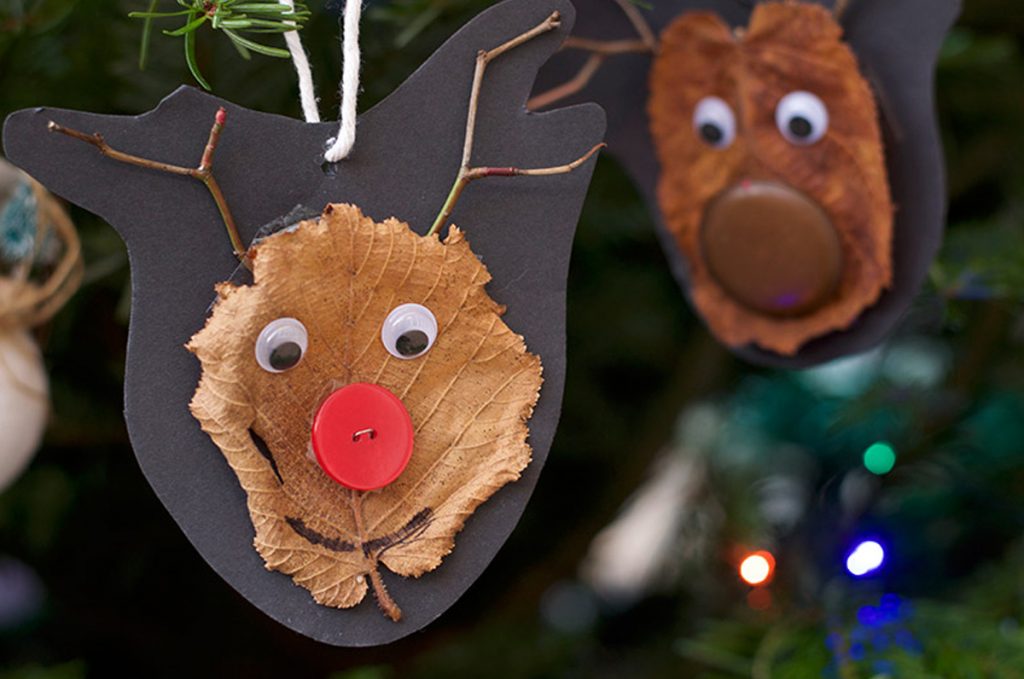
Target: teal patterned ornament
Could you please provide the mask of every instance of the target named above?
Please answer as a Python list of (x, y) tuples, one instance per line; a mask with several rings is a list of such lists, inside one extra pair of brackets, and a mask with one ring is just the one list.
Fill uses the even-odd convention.
[(42, 438), (49, 412), (49, 383), (41, 353), (30, 330), (48, 321), (77, 289), (83, 273), (80, 244), (70, 217), (57, 200), (29, 177), (0, 159), (0, 493), (15, 481), (30, 461)]
[(5, 261), (12, 264), (29, 259), (34, 252), (38, 211), (38, 202), (30, 184), (23, 181), (17, 184), (7, 202), (0, 213), (0, 256)]

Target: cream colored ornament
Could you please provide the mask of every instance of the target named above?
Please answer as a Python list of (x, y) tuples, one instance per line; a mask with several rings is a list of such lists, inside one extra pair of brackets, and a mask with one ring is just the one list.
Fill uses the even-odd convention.
[(40, 443), (48, 415), (48, 380), (39, 349), (26, 330), (7, 330), (0, 333), (0, 433), (0, 491), (6, 489), (23, 471)]
[(6, 489), (26, 467), (41, 440), (49, 410), (48, 380), (39, 349), (28, 330), (45, 322), (65, 303), (80, 283), (83, 269), (80, 246), (73, 224), (62, 206), (35, 181), (4, 161), (0, 161), (0, 225), (3, 229), (0, 253), (0, 492)]

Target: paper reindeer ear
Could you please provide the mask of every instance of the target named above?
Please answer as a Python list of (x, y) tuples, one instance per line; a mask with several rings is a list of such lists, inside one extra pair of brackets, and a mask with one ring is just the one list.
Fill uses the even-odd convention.
[[(44, 108), (16, 112), (5, 122), (4, 143), (8, 157), (56, 193), (105, 217), (122, 234), (129, 247), (133, 287), (125, 391), (127, 424), (136, 455), (149, 482), (195, 547), (220, 575), (261, 610), (299, 633), (340, 647), (383, 644), (417, 631), (445, 611), (482, 572), (516, 525), (544, 464), (559, 416), (565, 373), (565, 291), (571, 243), (593, 164), (561, 176), (498, 178), (472, 184), (451, 216), (472, 247), (424, 237), (449, 192), (460, 165), (468, 101), (478, 51), (495, 47), (559, 12), (560, 24), (490, 63), (480, 97), (473, 164), (528, 167), (562, 165), (602, 141), (603, 111), (591, 104), (539, 114), (524, 109), (538, 69), (570, 31), (575, 12), (567, 0), (509, 0), (483, 12), (447, 42), (391, 96), (360, 117), (356, 145), (348, 159), (323, 168), (323, 152), (336, 124), (309, 124), (244, 109), (190, 88), (180, 88), (152, 112), (136, 117), (115, 117)], [(253, 324), (226, 324), (216, 340), (197, 334), (235, 291), (261, 290), (261, 262), (292, 236), (286, 229), (256, 246), (256, 281), (217, 289), (238, 266), (215, 206), (199, 181), (114, 162), (86, 143), (47, 131), (48, 122), (103, 136), (111, 146), (148, 159), (195, 167), (218, 106), (228, 111), (213, 167), (246, 244), (264, 225), (294, 214), (315, 218), (296, 228), (314, 230), (325, 204), (351, 204), (366, 216), (341, 225), (394, 268), (385, 280), (375, 260), (364, 270), (339, 256), (337, 275), (366, 291), (385, 290), (399, 305), (403, 294), (431, 299), (423, 271), (401, 268), (414, 260), (433, 267), (439, 283), (469, 257), (487, 267), (464, 281), (463, 294), (485, 295), (487, 303), (458, 321), (511, 329), (503, 345), (497, 336), (471, 364), (510, 349), (514, 338), (543, 364), (543, 386), (531, 417), (532, 394), (517, 394), (516, 417), (528, 418), (528, 455), (498, 474), (497, 493), (473, 511), (476, 502), (415, 509), (403, 523), (377, 507), (366, 508), (374, 524), (359, 538), (279, 507), (282, 523), (314, 552), (381, 563), (378, 575), (403, 614), (397, 623), (382, 615), (370, 596), (332, 598), (319, 586), (298, 587), (296, 570), (265, 548), (274, 537), (260, 532), (254, 550), (254, 525), (260, 509), (240, 458), (229, 456), (230, 442), (216, 428), (226, 405), (198, 387), (201, 361), (204, 381), (241, 355), (255, 372), (260, 338), (247, 335)], [(338, 298), (328, 294), (339, 282), (329, 276), (320, 290), (309, 275), (317, 266), (329, 275), (332, 247), (324, 244), (317, 256), (296, 259), (307, 295), (298, 310), (282, 308), (282, 315), (303, 315), (310, 335), (308, 350), (324, 349), (295, 370), (335, 365), (344, 352), (323, 343), (340, 331)], [(369, 354), (343, 375), (308, 374), (327, 390), (336, 379), (380, 383), (402, 396), (397, 372), (413, 365), (386, 356), (378, 318), (359, 331)], [(427, 523), (458, 533), (451, 553), (433, 544), (434, 562), (413, 564), (394, 544), (431, 533)], [(474, 372), (440, 339), (421, 364), (442, 396), (447, 359), (451, 382)], [(272, 454), (258, 459), (271, 481), (312, 472), (296, 460), (271, 466)], [(406, 406), (417, 428), (430, 413), (429, 389)], [(344, 571), (344, 587), (366, 590), (369, 570), (359, 566)], [(480, 407), (480, 389), (458, 392), (473, 402), (439, 404), (455, 412)], [(405, 261), (410, 251), (381, 250), (388, 233), (421, 254)], [(439, 339), (447, 331), (449, 298), (437, 315)], [(294, 297), (270, 297), (259, 313)], [(479, 332), (475, 325), (458, 331), (463, 338)], [(429, 500), (449, 496), (434, 490), (421, 496)], [(239, 332), (235, 348), (224, 333)], [(443, 475), (448, 458), (430, 472)], [(310, 387), (310, 404), (323, 396)], [(283, 285), (278, 273), (264, 280)], [(455, 520), (444, 509), (464, 513)], [(228, 413), (230, 423), (246, 416)], [(466, 439), (454, 447), (482, 442)], [(308, 300), (326, 299), (322, 308)]]
[[(600, 56), (599, 66), (581, 91), (558, 101), (593, 100), (605, 107), (609, 118), (609, 150), (623, 163), (650, 205), (666, 255), (681, 286), (713, 333), (739, 355), (758, 364), (797, 369), (873, 348), (893, 330), (919, 290), (941, 242), (945, 207), (943, 161), (934, 110), (933, 81), (939, 46), (960, 9), (958, 0), (887, 2), (883, 0), (847, 0), (838, 26), (828, 12), (811, 2), (746, 3), (735, 0), (671, 0), (639, 12), (653, 30), (657, 51), (621, 48), (623, 40), (638, 43), (638, 34), (616, 0), (580, 0), (574, 37), (578, 42), (619, 40), (618, 51)], [(810, 125), (804, 93), (815, 93), (832, 125), (824, 137), (793, 141), (780, 126), (781, 108)], [(535, 105), (560, 85), (572, 81), (588, 58), (584, 50), (566, 50), (541, 70)], [(890, 40), (892, 30), (907, 35), (907, 40)], [(698, 119), (711, 124), (704, 139)], [(750, 71), (740, 79), (734, 69)]]

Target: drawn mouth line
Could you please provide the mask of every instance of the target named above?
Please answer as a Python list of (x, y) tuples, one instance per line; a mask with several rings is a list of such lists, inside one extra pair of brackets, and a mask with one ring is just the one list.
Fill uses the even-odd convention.
[(251, 439), (260, 453), (269, 463), (279, 482), (283, 485), (283, 479), (280, 473), (275, 459), (269, 447), (263, 439), (251, 428), (248, 430)]
[[(393, 532), (358, 544), (359, 548), (368, 559), (375, 554), (378, 558), (390, 548), (413, 540), (423, 533), (431, 523), (434, 517), (432, 508), (427, 507), (416, 513), (404, 526)], [(300, 517), (285, 517), (285, 522), (300, 536), (313, 545), (321, 546), (331, 551), (343, 553), (356, 551), (357, 544), (351, 541), (329, 537), (310, 527)], [(251, 427), (248, 432), (254, 444), (262, 456), (267, 460), (279, 482), (283, 485), (283, 480), (272, 452), (267, 444)]]
[[(409, 542), (420, 536), (431, 524), (433, 517), (433, 510), (428, 507), (415, 514), (403, 527), (389, 534), (363, 542), (358, 545), (366, 558), (379, 557), (392, 547)], [(306, 525), (302, 519), (297, 517), (285, 517), (285, 521), (299, 535), (312, 544), (321, 546), (331, 551), (340, 552), (352, 552), (356, 550), (357, 545), (351, 541), (328, 537)]]

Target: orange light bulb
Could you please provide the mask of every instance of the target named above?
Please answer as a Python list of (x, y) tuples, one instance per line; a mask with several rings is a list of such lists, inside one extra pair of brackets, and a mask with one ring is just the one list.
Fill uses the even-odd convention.
[(771, 553), (763, 550), (748, 554), (743, 559), (739, 567), (739, 575), (743, 581), (753, 586), (758, 586), (766, 584), (770, 581), (773, 575), (775, 567), (775, 559)]

